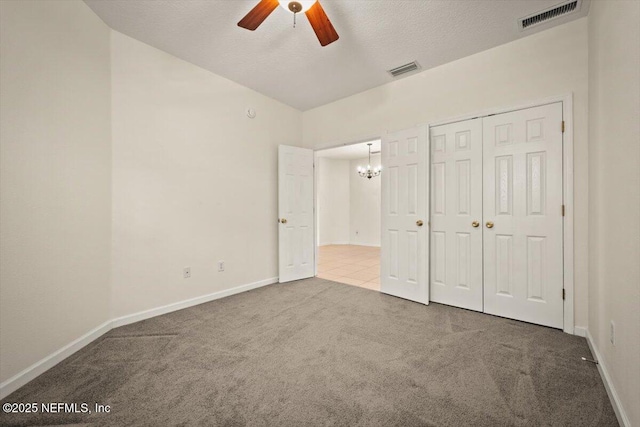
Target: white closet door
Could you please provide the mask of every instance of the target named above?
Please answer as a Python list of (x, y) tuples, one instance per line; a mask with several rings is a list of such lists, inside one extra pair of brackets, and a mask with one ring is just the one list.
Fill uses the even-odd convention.
[(483, 311), (482, 217), (482, 120), (478, 118), (470, 120), (434, 127), (430, 129), (431, 159), (431, 246), (430, 297), (432, 301), (478, 311)]
[(279, 150), (278, 176), (279, 234), (279, 283), (286, 282), (314, 276), (314, 242), (313, 235), (314, 217), (313, 213), (314, 201), (314, 178), (313, 167), (314, 155), (312, 150), (295, 147), (280, 145)]
[(427, 225), (428, 209), (427, 203), (429, 187), (427, 173), (428, 157), (427, 130), (424, 126), (385, 135), (382, 141), (382, 208), (381, 263), (381, 292), (425, 304), (429, 303)]
[(483, 118), (484, 194), (484, 312), (557, 328), (563, 328), (563, 292), (562, 144), (562, 103), (547, 105)]

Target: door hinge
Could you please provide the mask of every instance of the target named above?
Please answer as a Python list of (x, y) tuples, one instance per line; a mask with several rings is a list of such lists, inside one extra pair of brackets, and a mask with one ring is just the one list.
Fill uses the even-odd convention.
[(566, 292), (564, 288), (562, 290), (562, 299), (565, 300), (566, 296)]
[(566, 132), (565, 131), (565, 121), (562, 121), (561, 128), (562, 133)]
[(565, 215), (565, 205), (562, 205), (562, 209), (561, 210), (563, 218)]

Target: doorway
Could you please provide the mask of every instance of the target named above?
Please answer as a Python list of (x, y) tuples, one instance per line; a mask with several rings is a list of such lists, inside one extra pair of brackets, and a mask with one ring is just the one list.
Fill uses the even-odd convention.
[(380, 139), (322, 150), (315, 152), (316, 200), (316, 235), (318, 262), (318, 277), (333, 281), (374, 290), (380, 290), (380, 199), (381, 195), (380, 176)]

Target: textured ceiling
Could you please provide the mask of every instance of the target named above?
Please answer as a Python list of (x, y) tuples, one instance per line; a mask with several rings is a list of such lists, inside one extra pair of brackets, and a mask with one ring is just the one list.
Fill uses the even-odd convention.
[(255, 32), (237, 27), (237, 23), (259, 0), (84, 0), (111, 28), (303, 111), (393, 81), (387, 70), (416, 59), (425, 70), (587, 15), (590, 0), (583, 0), (580, 11), (522, 32), (517, 28), (517, 19), (557, 4), (562, 0), (322, 0), (322, 4), (340, 36), (339, 41), (322, 48), (305, 16), (299, 16), (297, 28), (292, 28), (292, 14), (279, 6)]
[[(368, 147), (367, 142), (354, 144), (322, 150), (316, 152), (316, 156), (319, 157), (351, 160), (364, 158), (368, 156)], [(381, 140), (368, 141), (372, 143), (371, 151), (379, 153), (381, 149)]]

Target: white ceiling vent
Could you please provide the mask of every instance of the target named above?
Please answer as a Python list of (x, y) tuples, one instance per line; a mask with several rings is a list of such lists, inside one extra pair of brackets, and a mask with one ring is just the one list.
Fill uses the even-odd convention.
[(409, 73), (419, 69), (420, 68), (419, 64), (415, 61), (414, 61), (389, 70), (388, 71), (393, 77), (397, 77), (403, 74)]
[(573, 13), (577, 12), (580, 8), (582, 0), (570, 0), (562, 3), (545, 10), (541, 11), (518, 20), (518, 25), (521, 31), (554, 19)]

